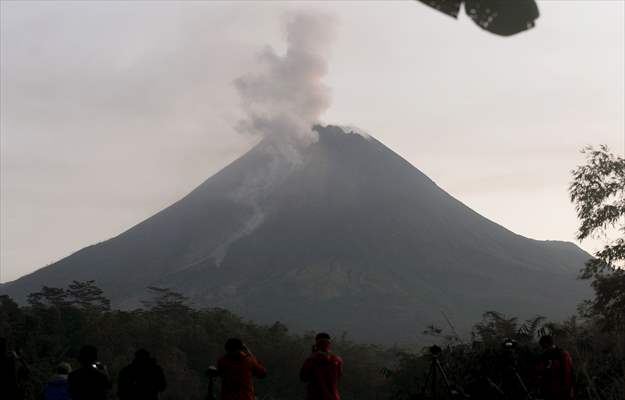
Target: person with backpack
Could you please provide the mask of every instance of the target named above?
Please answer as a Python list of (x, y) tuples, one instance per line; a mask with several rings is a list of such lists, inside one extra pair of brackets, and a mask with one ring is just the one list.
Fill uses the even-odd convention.
[(545, 400), (572, 400), (576, 397), (574, 396), (573, 375), (573, 365), (571, 356), (568, 352), (556, 346), (552, 336), (546, 335), (540, 338), (539, 343), (543, 350), (538, 363), (537, 372), (538, 382), (541, 396)]
[(340, 395), (338, 389), (338, 382), (342, 375), (343, 367), (343, 360), (338, 356), (331, 352), (331, 338), (329, 334), (325, 333), (318, 333), (315, 338), (315, 344), (313, 347), (313, 352), (305, 361), (300, 371), (300, 380), (307, 383), (307, 400), (340, 400)]
[(118, 395), (121, 400), (158, 400), (159, 393), (164, 391), (167, 386), (165, 377), (162, 369), (150, 355), (148, 351), (144, 349), (140, 349), (135, 352), (134, 359), (131, 364), (125, 367), (120, 371), (118, 379)]
[(262, 378), (266, 377), (266, 369), (243, 343), (239, 338), (229, 338), (225, 344), (226, 354), (218, 360), (217, 367), (217, 373), (221, 379), (221, 400), (254, 400), (254, 394), (253, 377)]
[(71, 365), (65, 362), (61, 362), (56, 368), (56, 373), (44, 386), (44, 400), (70, 400), (68, 385), (68, 376), (71, 371)]

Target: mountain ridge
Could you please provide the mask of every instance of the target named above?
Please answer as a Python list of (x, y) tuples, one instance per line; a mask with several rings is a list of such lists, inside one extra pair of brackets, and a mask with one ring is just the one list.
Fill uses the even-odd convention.
[[(1, 289), (22, 301), (28, 292), (39, 290), (41, 285), (60, 286), (71, 280), (95, 279), (118, 308), (137, 307), (147, 285), (171, 287), (188, 295), (196, 304), (224, 307), (262, 323), (280, 320), (298, 329), (329, 329), (346, 331), (358, 339), (381, 341), (405, 341), (420, 334), (426, 325), (440, 320), (440, 309), (453, 318), (464, 330), (484, 312), (493, 309), (520, 316), (539, 313), (561, 318), (574, 312), (576, 303), (589, 294), (588, 285), (574, 278), (589, 256), (571, 242), (540, 241), (523, 237), (482, 216), (443, 190), (431, 179), (373, 137), (348, 132), (332, 125), (315, 127), (319, 140), (302, 149), (264, 140), (175, 203), (115, 237), (83, 249), (43, 269), (12, 282)], [(371, 326), (372, 317), (376, 318), (384, 328)]]

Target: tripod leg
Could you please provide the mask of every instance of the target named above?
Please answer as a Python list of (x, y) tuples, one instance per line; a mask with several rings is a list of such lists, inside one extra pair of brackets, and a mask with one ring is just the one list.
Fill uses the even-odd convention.
[(514, 373), (516, 377), (518, 383), (523, 390), (528, 400), (533, 400), (533, 398), (523, 380), (519, 374), (518, 371), (514, 370)]
[(212, 378), (209, 378), (208, 392), (208, 400), (216, 400), (213, 389), (214, 385), (214, 378), (210, 377)]
[(432, 381), (431, 382), (431, 391), (432, 397), (433, 399), (437, 399), (437, 378), (436, 373), (437, 371), (436, 366), (437, 360), (433, 360), (433, 361), (430, 368), (431, 372), (430, 371)]
[(422, 399), (428, 398), (426, 397), (429, 388), (430, 392), (431, 398), (436, 399), (436, 368), (433, 362), (430, 365), (429, 369), (422, 387), (421, 394), (420, 394)]
[(436, 366), (437, 366), (440, 373), (451, 396), (455, 396), (457, 394), (456, 390), (454, 390), (448, 378), (445, 370), (441, 363), (437, 360), (436, 361)]

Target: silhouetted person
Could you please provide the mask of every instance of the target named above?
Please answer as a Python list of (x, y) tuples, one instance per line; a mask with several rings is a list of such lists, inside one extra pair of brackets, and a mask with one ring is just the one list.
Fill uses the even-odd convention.
[(219, 376), (221, 377), (221, 400), (254, 400), (254, 389), (252, 379), (254, 377), (263, 379), (266, 375), (266, 370), (262, 364), (258, 361), (240, 339), (232, 338), (227, 340), (225, 346), (226, 354), (218, 360), (217, 368)]
[(18, 395), (17, 374), (16, 361), (12, 354), (9, 353), (6, 338), (0, 338), (0, 397), (4, 399), (19, 399)]
[(97, 350), (94, 346), (86, 345), (81, 348), (79, 355), (79, 360), (81, 367), (70, 373), (68, 377), (68, 385), (70, 396), (72, 400), (105, 400), (108, 392), (111, 386), (107, 370), (105, 366), (98, 362), (97, 357)]
[(319, 333), (316, 336), (312, 354), (305, 360), (300, 372), (300, 379), (304, 382), (308, 383), (307, 390), (307, 400), (340, 400), (340, 395), (338, 389), (338, 382), (342, 375), (343, 362), (341, 358), (331, 352), (331, 339), (329, 334), (325, 333)]
[(573, 369), (572, 358), (568, 352), (556, 346), (552, 337), (547, 335), (540, 338), (539, 343), (543, 350), (537, 369), (539, 386), (543, 400), (570, 400), (574, 399), (573, 377), (572, 367)]
[(161, 367), (157, 364), (155, 359), (151, 357), (148, 351), (143, 348), (135, 352), (135, 357), (131, 364), (123, 368), (119, 373), (118, 386), (118, 395), (121, 400), (157, 400), (160, 392), (163, 392), (166, 388), (166, 382), (164, 374)]
[(71, 366), (67, 363), (63, 362), (58, 365), (56, 369), (56, 374), (44, 385), (44, 400), (70, 400), (68, 385), (68, 376), (71, 371)]

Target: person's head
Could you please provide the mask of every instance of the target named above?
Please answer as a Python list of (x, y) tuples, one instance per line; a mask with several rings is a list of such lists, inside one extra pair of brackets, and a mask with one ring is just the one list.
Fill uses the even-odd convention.
[(145, 349), (141, 348), (134, 353), (135, 360), (140, 361), (148, 361), (150, 358), (150, 353)]
[(98, 356), (97, 355), (97, 350), (95, 346), (89, 345), (85, 345), (80, 349), (79, 356), (79, 361), (83, 366), (87, 366), (93, 364), (97, 361)]
[(552, 348), (554, 345), (554, 341), (552, 336), (548, 335), (545, 335), (540, 338), (539, 343), (542, 348), (546, 350)]
[(240, 352), (244, 350), (244, 345), (242, 341), (240, 339), (236, 338), (231, 338), (226, 341), (225, 345), (225, 349), (226, 353), (230, 354), (234, 354)]
[(69, 363), (65, 362), (62, 362), (58, 364), (56, 368), (56, 373), (59, 375), (68, 375), (71, 371), (71, 366)]
[(331, 339), (330, 335), (324, 332), (323, 332), (316, 334), (315, 340), (317, 349), (321, 351), (329, 351), (329, 350), (331, 346)]

